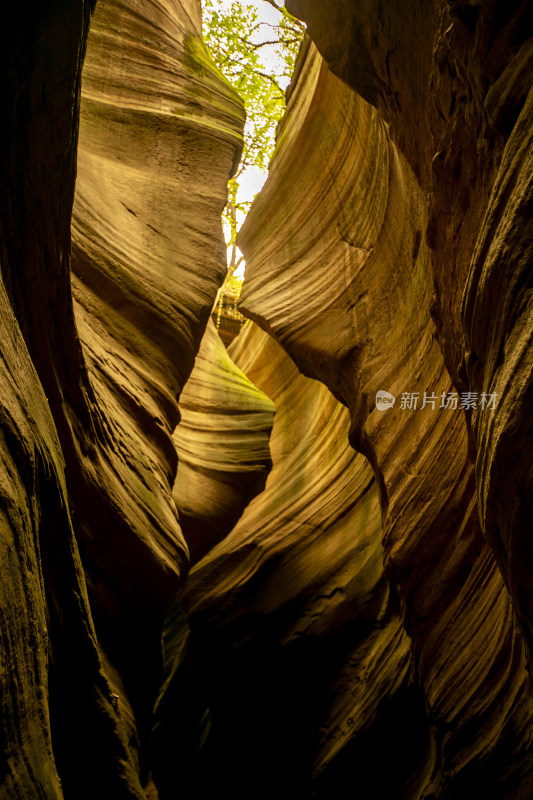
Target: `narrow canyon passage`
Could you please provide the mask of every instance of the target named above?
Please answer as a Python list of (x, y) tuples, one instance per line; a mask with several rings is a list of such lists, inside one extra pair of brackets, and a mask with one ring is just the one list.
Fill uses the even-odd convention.
[(0, 213), (0, 420), (0, 799), (54, 800), (102, 797), (166, 800), (215, 797), (404, 800), (529, 800), (533, 796), (532, 579), (532, 197), (533, 23), (530, 3), (438, 1), (426, 3), (290, 0), (286, 9), (307, 24), (268, 176), (237, 239), (247, 267), (239, 308), (248, 321), (226, 350), (210, 317), (227, 268), (221, 217), (243, 145), (243, 102), (215, 66), (202, 40), (200, 0), (54, 0), (41, 10), (18, 8), (2, 34), (0, 89), (4, 111)]

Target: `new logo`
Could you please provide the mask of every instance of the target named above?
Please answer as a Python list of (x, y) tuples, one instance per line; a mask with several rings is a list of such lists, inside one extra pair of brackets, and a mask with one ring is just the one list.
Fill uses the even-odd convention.
[(384, 390), (379, 390), (376, 394), (376, 408), (380, 411), (384, 411), (389, 409), (393, 407), (396, 399), (394, 395)]

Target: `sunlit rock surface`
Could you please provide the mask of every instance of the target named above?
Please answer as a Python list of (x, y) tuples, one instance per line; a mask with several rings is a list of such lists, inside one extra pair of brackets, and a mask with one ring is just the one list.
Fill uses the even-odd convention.
[(188, 555), (171, 492), (177, 461), (171, 435), (178, 418), (177, 396), (186, 381), (226, 267), (220, 219), (228, 179), (240, 151), (243, 114), (240, 102), (213, 68), (200, 41), (200, 2), (98, 3), (87, 51), (73, 235), (75, 316), (70, 283), (71, 214), (74, 194), (81, 75), (92, 3), (49, 2), (41, 11), (19, 4), (1, 32), (0, 87), (3, 102), (0, 254), (2, 281), (1, 513), (1, 653), (0, 794), (2, 798), (144, 797), (141, 785), (148, 779), (151, 712), (160, 680), (161, 621), (188, 568)]
[[(191, 571), (183, 601), (189, 614), (197, 677), (213, 713), (210, 749), (202, 771), (203, 791), (229, 787), (235, 797), (246, 797), (253, 774), (263, 776), (254, 791), (257, 797), (269, 797), (282, 780), (286, 796), (295, 796), (308, 786), (310, 773), (333, 761), (375, 714), (377, 704), (405, 706), (413, 701), (408, 684), (410, 657), (408, 639), (401, 625), (398, 606), (383, 575), (379, 495), (367, 459), (354, 453), (348, 443), (349, 415), (323, 385), (303, 377), (275, 341), (254, 326), (248, 326), (232, 345), (231, 355), (248, 377), (275, 402), (276, 411), (270, 444), (273, 464), (264, 492), (252, 501), (231, 533)], [(365, 663), (355, 686), (353, 658)], [(385, 730), (385, 713), (381, 733), (390, 742), (399, 729)], [(389, 673), (378, 668), (383, 659), (393, 665)]]
[[(276, 337), (306, 375), (322, 380), (351, 412), (351, 443), (370, 459), (380, 491), (384, 572), (399, 595), (404, 627), (410, 639), (412, 689), (423, 693), (425, 713), (412, 721), (420, 760), (409, 776), (387, 776), (373, 793), (377, 797), (469, 797), (474, 790), (505, 797), (529, 797), (532, 791), (531, 703), (524, 643), (513, 606), (495, 558), (482, 533), (486, 497), (478, 510), (474, 469), (469, 453), (469, 414), (458, 408), (441, 408), (442, 398), (465, 390), (465, 385), (454, 386), (455, 373), (447, 368), (432, 315), (435, 305), (433, 257), (426, 243), (427, 210), (419, 182), (390, 135), (379, 113), (331, 73), (311, 45), (302, 53), (267, 184), (254, 204), (239, 240), (248, 264), (240, 308)], [(334, 787), (357, 781), (356, 763), (367, 755), (362, 743), (356, 740), (348, 758), (339, 760), (317, 785), (320, 796), (330, 797)], [(502, 408), (477, 410), (476, 426), (493, 433)], [(396, 396), (394, 408), (380, 412), (374, 400), (379, 389)], [(380, 736), (370, 733), (381, 717), (377, 712), (369, 728), (375, 759)], [(417, 394), (417, 408), (407, 408), (402, 393)], [(477, 384), (470, 387), (475, 391), (493, 392), (493, 385)], [(498, 496), (493, 502), (512, 502)]]
[(97, 629), (103, 647), (125, 684), (116, 694), (131, 696), (138, 727), (148, 738), (159, 675), (159, 625), (188, 566), (188, 554), (171, 491), (178, 462), (171, 434), (178, 420), (177, 398), (188, 377), (226, 267), (220, 215), (226, 200), (226, 184), (240, 149), (243, 114), (240, 102), (212, 66), (200, 38), (200, 2), (146, 2), (129, 5), (105, 0), (98, 4), (92, 23), (83, 75), (77, 187), (73, 215), (73, 285), (77, 320), (103, 430), (93, 462), (84, 474), (81, 547)]
[[(213, 69), (201, 44), (198, 0), (99, 0), (87, 51), (73, 233), (74, 301), (71, 294), (70, 253), (82, 67), (93, 2), (52, 0), (38, 7), (22, 2), (11, 7), (0, 32), (0, 95), (3, 107), (0, 196), (0, 796), (3, 800), (210, 797), (341, 797), (529, 800), (533, 796), (531, 690), (525, 665), (532, 648), (531, 229), (531, 3), (446, 2), (442, 4), (292, 0), (336, 79), (308, 44), (302, 54), (269, 180), (241, 237), (249, 264), (242, 307), (282, 344), (250, 328), (231, 351), (243, 371), (277, 408), (271, 444), (273, 468), (266, 484), (228, 535), (228, 530), (264, 477), (268, 459), (264, 441), (273, 406), (239, 377), (248, 407), (203, 367), (183, 395), (181, 487), (173, 437), (180, 392), (188, 379), (226, 265), (220, 223), (227, 179), (239, 156), (242, 106)], [(468, 412), (439, 406), (453, 391), (497, 395), (496, 408)], [(196, 564), (182, 599), (190, 615), (191, 633), (178, 601), (172, 605), (163, 642), (166, 672), (161, 671), (161, 620), (189, 568), (188, 540)], [(374, 400), (379, 389), (395, 394), (395, 407), (380, 412)], [(417, 409), (402, 407), (402, 393), (418, 393)], [(151, 754), (152, 705), (164, 677), (159, 696)], [(224, 426), (217, 428), (213, 405), (223, 410)], [(195, 398), (206, 421), (197, 426)], [(241, 434), (259, 426), (260, 437)]]
[(84, 2), (51, 2), (40, 8), (15, 5), (0, 32), (0, 90), (3, 108), (0, 199), (1, 326), (1, 388), (0, 561), (2, 565), (0, 597), (0, 797), (10, 799), (92, 797), (103, 784), (114, 797), (142, 797), (141, 785), (98, 652), (65, 486), (65, 463), (72, 455), (70, 424), (77, 418), (80, 441), (90, 438), (90, 428), (85, 431), (90, 390), (72, 313), (69, 267), (70, 223), (76, 163), (78, 89), (92, 4)]
[(173, 494), (193, 564), (229, 533), (252, 498), (262, 490), (271, 465), (269, 439), (275, 408), (273, 403), (233, 364), (211, 320), (206, 329), (192, 373), (180, 398), (181, 420), (173, 436), (179, 461)]
[[(424, 734), (412, 721), (423, 716), (422, 696), (410, 684), (411, 654), (408, 636), (402, 626), (398, 601), (383, 573), (379, 495), (368, 460), (354, 452), (348, 443), (349, 415), (324, 386), (301, 375), (277, 343), (254, 326), (247, 326), (231, 347), (231, 354), (247, 376), (275, 402), (276, 412), (271, 439), (272, 468), (264, 492), (252, 501), (231, 533), (192, 570), (182, 599), (189, 615), (197, 679), (213, 713), (210, 746), (201, 771), (203, 792), (230, 787), (234, 797), (246, 797), (254, 774), (262, 777), (253, 794), (267, 798), (282, 782), (284, 796), (309, 796), (311, 777), (333, 790), (328, 778), (331, 765), (349, 758), (354, 741), (363, 740), (361, 751), (353, 756), (361, 780), (369, 781), (371, 769), (365, 732), (379, 707), (383, 710), (376, 729), (385, 746), (396, 747), (395, 760), (406, 777), (424, 757)], [(398, 746), (402, 730), (412, 732), (408, 747)]]
[[(99, 4), (92, 25), (84, 71), (77, 186), (73, 220), (73, 270), (77, 317), (86, 356), (102, 409), (106, 410), (112, 451), (96, 466), (92, 477), (96, 490), (105, 494), (107, 505), (114, 505), (122, 518), (112, 538), (105, 532), (107, 560), (115, 593), (125, 580), (126, 604), (130, 603), (132, 567), (143, 587), (140, 602), (144, 608), (175, 583), (174, 576), (188, 559), (170, 495), (177, 460), (170, 436), (178, 418), (177, 397), (189, 375), (225, 266), (220, 214), (225, 202), (225, 184), (239, 150), (240, 104), (211, 67), (198, 35), (199, 3), (149, 2), (128, 6), (105, 1)], [(98, 530), (89, 531), (86, 545), (88, 561), (99, 558)]]
[[(190, 377), (180, 397), (180, 422), (174, 434), (179, 461), (174, 490), (181, 525), (193, 564), (227, 536), (253, 497), (262, 491), (271, 465), (269, 441), (275, 409), (271, 400), (252, 383), (230, 358), (211, 320), (207, 327)], [(161, 800), (170, 800), (180, 793), (186, 796), (208, 796), (221, 792), (216, 765), (224, 757), (220, 740), (211, 735), (211, 716), (205, 686), (197, 673), (199, 663), (191, 646), (188, 621), (178, 597), (165, 621), (163, 641), (165, 679), (161, 687), (154, 712), (153, 747), (153, 777)], [(180, 757), (180, 770), (175, 770), (176, 753)]]
[(530, 588), (533, 578), (533, 552), (530, 542), (533, 488), (531, 417), (533, 389), (531, 261), (532, 257), (532, 118), (533, 16), (530, 2), (506, 3), (496, 1), (425, 3), (415, 0), (399, 5), (380, 0), (374, 4), (336, 0), (326, 5), (316, 0), (289, 0), (288, 8), (307, 21), (310, 33), (332, 70), (378, 109), (391, 126), (391, 135), (413, 168), (428, 203), (428, 236), (432, 251), (433, 314), (440, 344), (450, 373), (458, 390), (498, 394), (497, 412), (490, 416), (475, 412), (470, 423), (474, 439), (480, 518), (509, 587), (533, 657), (533, 611)]

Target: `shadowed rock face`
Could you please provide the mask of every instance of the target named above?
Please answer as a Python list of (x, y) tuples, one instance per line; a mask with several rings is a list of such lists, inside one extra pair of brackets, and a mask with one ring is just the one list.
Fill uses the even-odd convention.
[[(198, 34), (200, 4), (148, 3), (130, 6), (105, 1), (99, 5), (92, 24), (84, 73), (77, 186), (73, 217), (73, 282), (77, 317), (86, 357), (108, 430), (104, 432), (103, 450), (111, 449), (93, 469), (94, 490), (102, 495), (106, 513), (121, 515), (113, 542), (106, 531), (107, 567), (115, 612), (123, 580), (126, 606), (131, 604), (131, 573), (143, 560), (139, 614), (171, 597), (188, 557), (170, 494), (178, 459), (170, 437), (178, 419), (177, 399), (189, 375), (225, 266), (220, 216), (225, 200), (225, 184), (239, 150), (242, 107), (211, 66)], [(101, 546), (95, 524), (85, 516), (87, 560), (97, 560)], [(98, 602), (106, 602), (97, 590)]]
[[(442, 295), (434, 295), (435, 256), (426, 243), (427, 209), (419, 181), (392, 140), (380, 114), (331, 73), (311, 45), (301, 58), (287, 114), (278, 132), (278, 143), (267, 184), (254, 204), (239, 240), (248, 264), (240, 309), (274, 335), (305, 373), (324, 382), (350, 410), (352, 444), (370, 459), (380, 490), (386, 575), (399, 594), (414, 667), (411, 679), (425, 697), (426, 718), (419, 720), (419, 742), (424, 740), (423, 728), (429, 727), (428, 750), (408, 782), (379, 788), (378, 797), (419, 797), (421, 792), (465, 798), (476, 787), (490, 794), (497, 783), (499, 796), (529, 796), (531, 789), (530, 703), (523, 635), (519, 627), (524, 599), (513, 607), (495, 555), (482, 534), (488, 497), (482, 497), (478, 510), (475, 475), (469, 452), (470, 431), (497, 431), (505, 403), (504, 395), (494, 410), (475, 410), (473, 426), (469, 412), (440, 408), (442, 397), (464, 389), (446, 363), (451, 353), (443, 346), (431, 312)], [(356, 737), (349, 755), (324, 774), (323, 795), (356, 778), (354, 766), (364, 746)], [(490, 455), (477, 449), (477, 492), (486, 491), (480, 464), (490, 473)], [(398, 398), (392, 410), (378, 411), (374, 396), (382, 388)], [(402, 392), (418, 393), (418, 410), (402, 407)], [(466, 385), (477, 393), (497, 391), (490, 383)], [(520, 387), (528, 384), (530, 364), (525, 364)], [(490, 503), (514, 503), (498, 494)], [(341, 733), (337, 729), (332, 735), (340, 749)], [(521, 321), (525, 337), (532, 323)], [(503, 705), (495, 714), (495, 695)]]
[[(397, 599), (383, 573), (379, 495), (369, 463), (348, 445), (349, 415), (322, 384), (304, 377), (272, 338), (250, 325), (231, 346), (231, 355), (246, 373), (273, 401), (277, 407), (271, 439), (272, 467), (264, 492), (252, 501), (231, 533), (192, 570), (182, 599), (189, 615), (195, 661), (212, 714), (211, 750), (204, 763), (204, 792), (231, 786), (234, 796), (246, 797), (254, 774), (263, 776), (256, 795), (267, 798), (282, 783), (284, 796), (309, 796), (311, 777), (328, 792), (337, 790), (329, 781), (331, 765), (343, 760), (359, 738), (364, 744), (352, 763), (363, 784), (371, 780), (370, 743), (364, 732), (381, 707), (382, 713), (376, 731), (388, 748), (396, 742), (397, 781), (406, 777), (424, 761), (426, 732), (411, 723), (423, 714), (422, 698), (410, 684), (411, 655), (408, 635), (403, 628)], [(410, 734), (408, 749), (398, 745), (401, 728)]]
[(141, 797), (141, 789), (98, 653), (78, 550), (72, 527), (65, 483), (65, 455), (71, 452), (72, 435), (69, 426), (76, 407), (82, 430), (91, 393), (73, 317), (69, 272), (70, 218), (74, 184), (80, 75), (91, 8), (89, 3), (52, 2), (38, 10), (20, 2), (2, 27), (0, 53), (1, 95), (3, 108), (0, 203), (1, 323), (1, 489), (0, 540), (1, 544), (0, 789), (1, 798), (59, 798), (72, 787), (70, 776), (85, 776), (76, 796), (91, 796), (104, 783), (116, 797)]
[(226, 266), (220, 219), (227, 181), (240, 150), (243, 107), (211, 65), (199, 40), (200, 3), (179, 3), (99, 3), (87, 52), (73, 233), (74, 303), (71, 294), (70, 249), (82, 63), (92, 7), (89, 3), (50, 3), (41, 12), (20, 3), (2, 34), (0, 89), (4, 107), (0, 240), (2, 324), (1, 470), (2, 624), (0, 795), (7, 798), (112, 796), (141, 798), (149, 766), (147, 746), (152, 707), (160, 679), (160, 636), (163, 617), (188, 567), (188, 555), (171, 492), (177, 461), (171, 435), (178, 418), (177, 397), (188, 376)]
[[(173, 494), (180, 517), (180, 523), (190, 551), (192, 566), (228, 535), (252, 498), (263, 490), (271, 464), (269, 441), (275, 408), (270, 399), (257, 388), (231, 360), (211, 320), (206, 329), (192, 373), (180, 397), (181, 419), (174, 436), (179, 462)], [(181, 603), (178, 597), (165, 621), (163, 644), (165, 677), (154, 711), (153, 750), (153, 776), (161, 800), (172, 799), (178, 794), (188, 797), (209, 796), (220, 792), (218, 763), (223, 756), (218, 739), (210, 735), (211, 717), (206, 698), (206, 688), (196, 674), (199, 666), (194, 647), (190, 647), (190, 629)], [(180, 769), (176, 770), (177, 753), (180, 759)]]
[(92, 23), (83, 75), (77, 186), (73, 215), (73, 286), (77, 321), (97, 405), (100, 430), (91, 462), (84, 465), (73, 507), (84, 506), (80, 519), (80, 542), (99, 639), (123, 682), (116, 694), (129, 696), (138, 723), (142, 716), (144, 734), (148, 738), (159, 675), (160, 624), (188, 566), (188, 554), (171, 491), (178, 462), (171, 436), (178, 419), (177, 399), (189, 375), (226, 266), (220, 216), (226, 197), (226, 183), (240, 150), (243, 106), (212, 66), (199, 35), (200, 3), (152, 2), (126, 4), (105, 1), (98, 4)]
[(315, 0), (290, 0), (288, 8), (308, 22), (309, 31), (332, 71), (377, 108), (391, 127), (391, 136), (412, 166), (428, 205), (428, 240), (432, 250), (432, 281), (436, 295), (431, 307), (441, 348), (451, 377), (459, 391), (498, 393), (497, 412), (491, 416), (475, 413), (468, 422), (476, 452), (476, 473), (481, 521), (512, 594), (531, 654), (532, 612), (529, 590), (533, 573), (533, 555), (529, 543), (533, 485), (530, 416), (532, 397), (531, 319), (532, 159), (531, 137), (533, 41), (533, 13), (530, 3), (475, 2), (406, 3), (334, 1), (327, 6)]
[[(93, 3), (52, 0), (40, 9), (18, 2), (0, 33), (0, 96), (2, 100), (0, 219), (0, 798), (8, 800), (219, 796), (341, 798), (347, 791), (382, 800), (478, 797), (529, 800), (533, 794), (531, 686), (526, 665), (532, 649), (531, 267), (531, 3), (291, 1), (290, 8), (308, 21), (312, 39), (302, 50), (268, 183), (253, 209), (240, 241), (249, 261), (242, 308), (275, 338), (251, 325), (232, 346), (236, 371), (210, 328), (182, 399), (183, 423), (176, 433), (178, 397), (188, 381), (226, 264), (220, 221), (228, 178), (241, 151), (242, 106), (211, 65), (201, 44), (198, 0), (100, 0), (93, 18), (81, 90), (81, 74)], [(496, 408), (465, 411), (440, 406), (453, 391), (497, 394)], [(174, 601), (160, 645), (162, 622), (193, 557), (196, 563), (180, 599), (191, 620)], [(379, 389), (396, 395), (395, 406), (380, 412), (375, 399)], [(265, 445), (275, 405), (270, 475), (262, 489), (270, 458)], [(416, 411), (400, 401), (403, 392), (419, 394)], [(152, 706), (159, 689), (153, 747), (150, 754)]]

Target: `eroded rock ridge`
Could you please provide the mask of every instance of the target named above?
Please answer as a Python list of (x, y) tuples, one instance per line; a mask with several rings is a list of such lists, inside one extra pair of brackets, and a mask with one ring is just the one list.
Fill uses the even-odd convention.
[[(530, 799), (533, 795), (532, 688), (533, 618), (531, 340), (533, 34), (530, 3), (289, 1), (288, 8), (308, 23), (269, 175), (239, 238), (248, 265), (240, 309), (251, 319), (226, 353), (209, 318), (226, 266), (220, 216), (242, 143), (243, 105), (213, 67), (202, 43), (200, 0), (54, 0), (39, 10), (20, 2), (0, 35), (0, 94), (4, 107), (0, 214), (0, 564), (0, 798), (14, 800), (110, 797), (167, 800), (177, 797), (340, 798), (352, 794), (384, 800)], [(397, 398), (383, 411), (375, 401), (380, 391)]]

